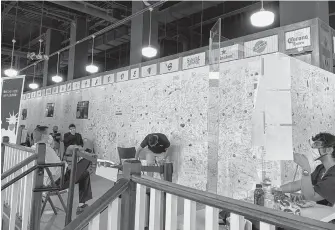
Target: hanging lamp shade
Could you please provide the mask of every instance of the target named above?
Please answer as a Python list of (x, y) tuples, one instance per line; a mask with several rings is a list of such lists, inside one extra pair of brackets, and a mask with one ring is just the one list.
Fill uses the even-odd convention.
[(265, 10), (266, 9), (262, 8), (257, 12), (255, 12), (255, 13), (251, 15), (250, 20), (251, 20), (251, 24), (256, 27), (265, 27), (270, 25), (273, 24), (275, 16), (273, 12)]
[(36, 89), (40, 86), (38, 84), (33, 82), (34, 83), (30, 83), (29, 86), (30, 89)]
[(4, 72), (5, 75), (9, 77), (13, 77), (17, 76), (18, 72), (18, 71), (12, 68), (8, 68), (10, 69), (6, 69)]
[(151, 58), (156, 56), (157, 54), (157, 49), (151, 46), (146, 46), (148, 47), (143, 47), (142, 50), (142, 54), (144, 57)]
[(56, 75), (52, 77), (52, 81), (56, 83), (62, 82), (63, 80), (64, 79), (60, 76), (58, 75)]
[(86, 66), (86, 71), (90, 73), (97, 73), (98, 71), (98, 67), (96, 65), (92, 64)]

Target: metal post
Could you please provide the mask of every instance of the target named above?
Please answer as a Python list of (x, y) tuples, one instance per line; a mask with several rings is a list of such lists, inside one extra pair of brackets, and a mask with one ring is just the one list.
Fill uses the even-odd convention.
[[(135, 219), (136, 199), (136, 183), (131, 181), (130, 181), (129, 186), (126, 191), (122, 194), (121, 199), (122, 197), (121, 206), (121, 230), (134, 230)], [(126, 179), (131, 179), (131, 175), (134, 175), (141, 176), (141, 162), (137, 160), (126, 160), (123, 164), (123, 177)]]
[(70, 177), (69, 191), (68, 195), (67, 204), (67, 209), (65, 221), (65, 226), (69, 224), (72, 220), (72, 214), (73, 204), (74, 192), (77, 167), (78, 152), (78, 148), (75, 148), (72, 157), (72, 165)]
[[(41, 206), (42, 208), (42, 192), (34, 192), (33, 194), (31, 210), (30, 229), (33, 230), (40, 230)], [(38, 157), (36, 161), (37, 166), (38, 165), (46, 163), (45, 162), (46, 148), (46, 144), (44, 143), (38, 143), (37, 146), (37, 153)], [(36, 172), (35, 173), (35, 178), (34, 189), (43, 187), (44, 173), (44, 169), (42, 168), (37, 168)]]

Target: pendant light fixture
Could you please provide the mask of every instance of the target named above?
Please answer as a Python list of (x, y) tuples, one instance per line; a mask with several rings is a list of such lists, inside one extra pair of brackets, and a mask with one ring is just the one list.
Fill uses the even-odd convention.
[(58, 83), (62, 81), (64, 79), (60, 76), (59, 75), (59, 66), (60, 54), (58, 51), (57, 55), (58, 53), (57, 68), (57, 73), (56, 75), (52, 77), (52, 81)]
[(252, 25), (256, 27), (265, 27), (270, 25), (273, 24), (275, 15), (274, 14), (273, 12), (265, 10), (263, 6), (263, 0), (261, 2), (262, 6), (260, 10), (260, 11), (253, 13), (250, 18), (251, 22)]
[(91, 60), (91, 64), (86, 66), (86, 71), (93, 74), (93, 73), (97, 73), (98, 72), (98, 68), (97, 66), (93, 64), (94, 46), (94, 41), (95, 35), (92, 35), (92, 49)]
[(147, 47), (143, 47), (142, 50), (142, 54), (144, 57), (151, 58), (156, 56), (157, 54), (157, 49), (151, 46), (151, 24), (152, 16), (151, 16), (153, 8), (148, 9), (150, 10), (150, 14), (149, 19), (150, 17), (149, 22), (150, 20), (149, 27), (149, 43)]
[(36, 89), (40, 86), (38, 84), (34, 82), (36, 69), (36, 64), (34, 64), (34, 69), (33, 82), (29, 84), (29, 88), (34, 90), (35, 89)]
[[(4, 73), (5, 75), (9, 77), (13, 77), (17, 76), (18, 72), (18, 71), (13, 68), (14, 56), (14, 49), (16, 41), (15, 38), (16, 30), (17, 14), (18, 6), (16, 8), (16, 12), (14, 26), (14, 34), (12, 42), (13, 43), (12, 45), (11, 62), (11, 66), (10, 68), (5, 70)], [(16, 3), (18, 4), (18, 2)]]

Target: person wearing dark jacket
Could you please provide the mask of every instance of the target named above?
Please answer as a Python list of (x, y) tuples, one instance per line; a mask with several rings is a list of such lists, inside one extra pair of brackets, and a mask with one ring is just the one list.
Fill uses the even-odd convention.
[(76, 126), (74, 124), (70, 124), (69, 129), (70, 130), (69, 132), (64, 134), (63, 143), (64, 141), (64, 150), (66, 153), (66, 149), (71, 145), (75, 145), (84, 147), (83, 146), (83, 140), (81, 134), (77, 133), (76, 132)]

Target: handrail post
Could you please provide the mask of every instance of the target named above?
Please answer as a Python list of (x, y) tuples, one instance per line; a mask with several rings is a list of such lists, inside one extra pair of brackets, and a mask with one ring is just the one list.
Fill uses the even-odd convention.
[(136, 199), (136, 183), (130, 180), (132, 175), (142, 176), (141, 175), (141, 162), (138, 160), (126, 160), (123, 164), (123, 176), (124, 178), (129, 180), (130, 182), (128, 187), (126, 191), (122, 194), (121, 199), (122, 197), (121, 206), (121, 230), (134, 230), (135, 219)]
[[(163, 178), (165, 181), (172, 182), (173, 170), (173, 163), (171, 162), (167, 162), (169, 163), (164, 163), (163, 168), (164, 169), (163, 174)], [(163, 227), (165, 230), (165, 224), (166, 206), (166, 193), (164, 192), (162, 196), (162, 205), (163, 223)]]
[(5, 146), (2, 142), (1, 145), (1, 173), (3, 173), (4, 165), (5, 150)]
[(65, 226), (67, 226), (72, 220), (72, 212), (73, 206), (74, 192), (76, 176), (77, 167), (78, 155), (78, 148), (75, 148), (72, 155), (72, 164), (70, 177), (70, 181), (68, 194), (67, 205), (67, 209), (65, 221)]
[[(41, 207), (42, 205), (42, 192), (34, 192), (33, 195), (31, 212), (30, 229), (33, 230), (40, 230)], [(44, 143), (38, 143), (37, 146), (37, 158), (36, 163), (37, 165), (44, 164), (45, 162), (46, 148), (46, 144)], [(35, 173), (34, 188), (34, 189), (39, 188), (43, 186), (44, 174), (44, 169), (38, 167)]]

